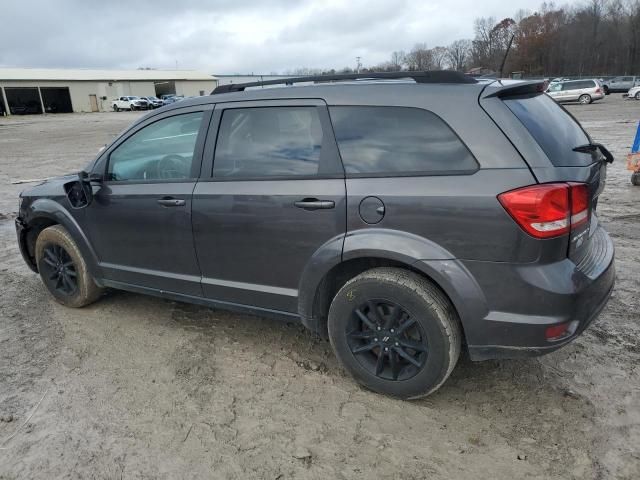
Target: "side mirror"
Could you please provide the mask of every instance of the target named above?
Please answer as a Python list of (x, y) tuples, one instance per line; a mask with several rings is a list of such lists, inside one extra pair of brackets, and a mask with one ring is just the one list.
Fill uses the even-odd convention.
[(92, 183), (102, 183), (102, 175), (98, 174), (90, 174), (84, 171), (78, 172), (78, 179), (67, 183), (64, 186), (65, 192), (72, 207), (78, 209), (85, 208), (91, 204), (93, 200), (93, 194)]

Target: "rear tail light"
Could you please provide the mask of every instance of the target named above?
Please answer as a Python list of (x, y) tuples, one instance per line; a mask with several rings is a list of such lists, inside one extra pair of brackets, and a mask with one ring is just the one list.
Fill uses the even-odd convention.
[(587, 222), (589, 218), (589, 208), (588, 189), (585, 184), (571, 183), (570, 186), (571, 208), (571, 227), (574, 228)]
[(517, 189), (498, 195), (498, 200), (520, 227), (533, 237), (543, 239), (552, 238), (567, 234), (573, 228), (588, 221), (588, 191), (586, 185), (575, 183), (552, 183), (529, 186)]
[(599, 94), (602, 93), (601, 89), (599, 88), (598, 87), (595, 91), (595, 93)]

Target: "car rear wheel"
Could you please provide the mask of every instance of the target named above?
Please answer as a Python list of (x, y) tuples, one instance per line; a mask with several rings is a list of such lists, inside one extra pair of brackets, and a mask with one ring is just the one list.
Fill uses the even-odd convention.
[(101, 295), (104, 290), (97, 286), (88, 271), (81, 253), (76, 244), (64, 227), (56, 225), (45, 229), (37, 236), (35, 252), (38, 269), (43, 282), (53, 297), (61, 304), (71, 307), (82, 307), (96, 301)]
[(412, 272), (396, 268), (377, 268), (365, 272), (347, 282), (336, 295), (330, 307), (328, 321), (329, 338), (337, 358), (348, 372), (363, 386), (377, 392), (406, 399), (412, 399), (428, 395), (438, 389), (448, 377), (456, 364), (461, 350), (462, 331), (455, 309), (445, 295), (434, 285), (424, 278)]
[(592, 101), (592, 99), (590, 95), (584, 94), (579, 97), (579, 102), (582, 104), (590, 104)]

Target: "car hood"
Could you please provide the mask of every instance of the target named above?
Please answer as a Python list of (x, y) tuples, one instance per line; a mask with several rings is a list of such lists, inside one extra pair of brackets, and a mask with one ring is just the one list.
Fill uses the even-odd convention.
[(48, 178), (41, 182), (25, 189), (20, 194), (21, 197), (34, 197), (53, 196), (64, 195), (64, 184), (79, 178), (77, 173), (71, 173), (60, 176)]

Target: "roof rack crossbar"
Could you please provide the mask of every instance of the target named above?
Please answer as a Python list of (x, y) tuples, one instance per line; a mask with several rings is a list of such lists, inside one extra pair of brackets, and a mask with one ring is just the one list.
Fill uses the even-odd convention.
[(338, 81), (356, 80), (363, 79), (412, 79), (417, 83), (436, 83), (463, 84), (478, 83), (474, 78), (457, 71), (408, 71), (404, 72), (376, 72), (345, 74), (304, 76), (254, 82), (222, 85), (215, 88), (211, 94), (217, 94), (243, 91), (247, 88), (252, 87), (260, 87), (272, 85), (291, 85), (298, 83), (318, 82), (322, 83)]

